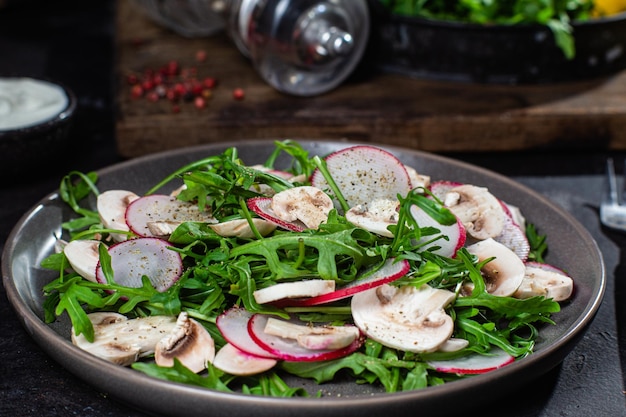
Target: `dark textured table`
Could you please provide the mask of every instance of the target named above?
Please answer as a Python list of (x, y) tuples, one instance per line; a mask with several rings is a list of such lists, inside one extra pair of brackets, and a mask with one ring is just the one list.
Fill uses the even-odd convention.
[[(596, 208), (601, 194), (604, 159), (609, 154), (601, 149), (581, 153), (564, 150), (546, 152), (460, 154), (450, 155), (513, 177), (543, 194), (573, 214), (593, 235), (603, 252), (608, 274), (608, 284), (604, 301), (595, 319), (579, 343), (562, 364), (506, 398), (494, 399), (493, 407), (483, 412), (485, 416), (541, 417), (584, 416), (626, 416), (624, 393), (624, 366), (626, 355), (626, 235), (600, 228)], [(114, 133), (115, 106), (113, 89), (114, 1), (87, 2), (76, 0), (40, 1), (8, 1), (8, 6), (0, 7), (0, 74), (41, 76), (52, 77), (69, 85), (79, 97), (79, 110), (73, 132), (72, 157), (54, 159), (44, 166), (25, 166), (22, 175), (0, 180), (0, 242), (4, 245), (10, 231), (23, 213), (56, 188), (62, 175), (73, 169), (84, 171), (103, 167), (122, 160), (116, 153)], [(0, 297), (0, 416), (143, 416), (141, 412), (119, 403), (78, 377), (69, 373), (45, 354), (22, 327), (2, 288)], [(621, 160), (626, 155), (611, 153)]]

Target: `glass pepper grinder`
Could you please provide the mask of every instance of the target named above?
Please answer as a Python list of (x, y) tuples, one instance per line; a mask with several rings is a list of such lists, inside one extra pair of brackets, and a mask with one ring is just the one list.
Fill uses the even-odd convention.
[(259, 74), (266, 82), (281, 92), (298, 96), (311, 96), (325, 93), (340, 85), (353, 71), (363, 56), (369, 36), (370, 22), (367, 0), (218, 0), (213, 3), (214, 10), (219, 11), (225, 16), (226, 29), (241, 53), (248, 57)]

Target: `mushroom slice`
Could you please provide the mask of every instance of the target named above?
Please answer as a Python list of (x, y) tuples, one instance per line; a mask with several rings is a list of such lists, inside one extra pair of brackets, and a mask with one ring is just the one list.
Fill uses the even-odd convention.
[(255, 301), (260, 304), (270, 303), (288, 298), (293, 298), (312, 297), (333, 292), (336, 284), (334, 280), (315, 279), (280, 283), (256, 290), (253, 294)]
[(74, 271), (86, 279), (92, 282), (98, 282), (96, 278), (96, 271), (99, 260), (99, 246), (101, 242), (97, 240), (74, 240), (67, 243), (63, 248), (63, 252)]
[(278, 193), (272, 197), (271, 208), (274, 213), (279, 219), (290, 222), (298, 220), (305, 224), (307, 228), (318, 229), (319, 225), (327, 220), (329, 212), (334, 206), (330, 197), (320, 189), (312, 186), (302, 186), (285, 190)]
[(269, 317), (264, 328), (264, 333), (283, 338), (296, 340), (299, 345), (306, 349), (315, 350), (341, 349), (350, 346), (360, 335), (359, 328), (352, 326), (314, 326), (299, 324)]
[(97, 312), (88, 314), (89, 319), (94, 327), (94, 342), (89, 342), (83, 334), (77, 335), (72, 327), (71, 338), (74, 345), (100, 358), (119, 365), (127, 366), (135, 362), (140, 358), (153, 354), (157, 342), (172, 330), (176, 323), (176, 318), (171, 316), (152, 316), (129, 319), (122, 314), (111, 312)]
[(261, 357), (250, 354), (243, 351), (228, 342), (216, 353), (213, 363), (214, 367), (232, 375), (243, 376), (254, 375), (268, 370), (274, 367), (277, 363), (276, 359)]
[[(128, 232), (130, 230), (125, 218), (126, 209), (130, 203), (139, 198), (138, 194), (125, 190), (107, 190), (98, 195), (96, 204), (100, 219), (104, 227), (110, 229)], [(126, 240), (127, 236), (125, 234), (111, 233), (111, 238), (116, 242)]]
[(529, 298), (535, 296), (544, 296), (558, 302), (564, 301), (570, 298), (573, 291), (573, 279), (562, 271), (548, 265), (536, 263), (526, 263), (525, 274), (521, 284), (513, 296), (520, 299)]
[[(219, 235), (223, 237), (255, 238), (255, 236), (247, 220), (245, 219), (238, 219), (210, 225), (208, 226)], [(253, 218), (252, 221), (254, 225), (261, 235), (265, 236), (273, 232), (276, 229), (277, 225), (266, 220), (257, 218)]]
[(410, 181), (413, 189), (420, 187), (424, 188), (428, 188), (431, 183), (431, 177), (427, 175), (420, 174), (413, 168), (409, 166), (405, 165), (405, 168), (409, 176)]
[(495, 258), (483, 266), (481, 272), (485, 281), (487, 292), (493, 295), (500, 296), (509, 296), (513, 295), (520, 285), (524, 277), (526, 268), (522, 260), (509, 248), (491, 238), (489, 238), (473, 244), (467, 247), (468, 252), (476, 256), (480, 262), (490, 258)]
[(197, 373), (205, 369), (208, 363), (212, 362), (215, 356), (215, 346), (214, 341), (209, 332), (198, 322), (190, 318), (186, 312), (181, 312), (178, 317), (176, 324), (169, 334), (164, 337), (156, 343), (155, 356), (155, 361), (159, 366), (170, 367), (174, 365), (174, 358), (177, 358), (182, 364), (193, 372)]
[(476, 239), (482, 240), (498, 236), (502, 231), (504, 226), (505, 212), (499, 200), (489, 192), (487, 188), (466, 184), (451, 188), (443, 197), (444, 205), (447, 207), (458, 217), (466, 228), (468, 233)]
[(441, 345), (437, 351), (447, 353), (460, 351), (469, 345), (469, 341), (465, 339), (457, 338), (449, 338), (445, 343)]
[(381, 199), (377, 199), (368, 204), (359, 204), (347, 211), (345, 215), (347, 220), (356, 226), (385, 237), (393, 238), (393, 234), (387, 229), (388, 226), (397, 224), (398, 216), (399, 201), (395, 200)]
[(433, 352), (437, 350), (451, 337), (454, 327), (453, 320), (444, 310), (455, 298), (455, 294), (447, 290), (433, 288), (427, 285), (422, 285), (419, 289), (411, 286), (397, 287), (385, 284), (379, 287), (356, 294), (352, 297), (351, 308), (354, 321), (364, 334), (386, 346), (412, 352), (420, 353)]

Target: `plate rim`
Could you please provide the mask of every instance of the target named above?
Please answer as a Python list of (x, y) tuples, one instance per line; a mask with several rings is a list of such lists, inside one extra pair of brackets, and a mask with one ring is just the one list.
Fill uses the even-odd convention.
[[(454, 391), (463, 390), (466, 396), (488, 384), (496, 390), (505, 388), (497, 386), (498, 381), (510, 378), (511, 374), (522, 374), (526, 376), (517, 381), (520, 385), (558, 366), (577, 343), (593, 320), (602, 302), (607, 285), (606, 268), (599, 246), (588, 230), (571, 214), (538, 192), (510, 178), (485, 168), (448, 157), (420, 150), (369, 142), (319, 139), (292, 139), (302, 144), (319, 144), (337, 146), (367, 145), (376, 146), (394, 152), (409, 152), (436, 162), (455, 165), (496, 179), (509, 186), (522, 190), (545, 204), (576, 228), (576, 233), (586, 237), (585, 242), (590, 244), (591, 252), (598, 262), (600, 279), (594, 283), (591, 296), (580, 315), (556, 342), (546, 346), (540, 351), (498, 370), (440, 386), (428, 387), (421, 390), (349, 397), (295, 398), (262, 397), (236, 393), (227, 393), (153, 378), (134, 370), (109, 363), (77, 348), (46, 324), (24, 303), (12, 277), (9, 261), (15, 247), (16, 237), (30, 218), (45, 205), (53, 203), (59, 199), (58, 189), (44, 196), (21, 217), (12, 229), (5, 243), (2, 255), (2, 267), (3, 283), (7, 296), (23, 327), (45, 352), (78, 378), (85, 380), (83, 373), (87, 368), (97, 366), (103, 373), (100, 379), (119, 378), (144, 385), (150, 391), (157, 392), (162, 389), (172, 390), (182, 401), (215, 400), (225, 401), (236, 408), (251, 406), (261, 409), (287, 405), (303, 412), (319, 410), (320, 401), (335, 408), (331, 411), (343, 414), (352, 408), (366, 406), (373, 410), (379, 407), (387, 411), (397, 406), (397, 402), (434, 404)], [(144, 164), (170, 157), (187, 155), (204, 150), (253, 145), (262, 146), (273, 144), (276, 140), (264, 139), (248, 139), (229, 142), (218, 142), (157, 152), (110, 165), (95, 171), (99, 176), (122, 170), (127, 167)], [(98, 387), (105, 387), (107, 392), (132, 406), (134, 400), (112, 384), (87, 382)], [(73, 351), (73, 355), (59, 355), (62, 345)], [(533, 372), (519, 372), (530, 366)], [(274, 417), (280, 417), (281, 413), (273, 412)], [(70, 357), (78, 359), (77, 363), (70, 361)], [(559, 360), (552, 359), (556, 355)]]

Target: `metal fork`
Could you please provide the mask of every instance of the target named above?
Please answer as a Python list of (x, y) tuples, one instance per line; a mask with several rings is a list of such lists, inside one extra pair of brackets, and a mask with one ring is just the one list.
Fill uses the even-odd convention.
[[(607, 181), (607, 188), (606, 193), (600, 206), (600, 219), (603, 224), (608, 227), (619, 230), (626, 231), (626, 206), (622, 199), (622, 189), (618, 185), (618, 180), (616, 176), (614, 163), (612, 158), (607, 158), (607, 171), (606, 175)], [(624, 173), (625, 178), (622, 184), (622, 188), (626, 183), (626, 170)]]

